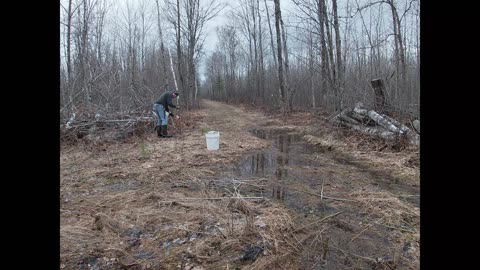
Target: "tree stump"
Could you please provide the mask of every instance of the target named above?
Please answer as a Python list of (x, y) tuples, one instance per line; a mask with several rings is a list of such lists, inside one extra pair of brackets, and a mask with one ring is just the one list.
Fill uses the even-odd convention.
[(371, 85), (374, 91), (375, 97), (374, 110), (381, 114), (386, 112), (387, 100), (386, 102), (385, 93), (385, 87), (382, 79), (375, 79), (371, 81)]

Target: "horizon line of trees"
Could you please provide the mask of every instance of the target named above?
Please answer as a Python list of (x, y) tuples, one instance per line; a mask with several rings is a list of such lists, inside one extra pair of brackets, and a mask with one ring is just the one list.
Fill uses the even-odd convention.
[[(120, 2), (109, 0), (62, 0), (60, 4), (61, 34), (60, 113), (62, 119), (68, 119), (73, 113), (104, 114), (120, 112), (150, 111), (152, 102), (165, 90), (180, 90), (180, 105), (187, 109), (196, 108), (200, 97), (233, 103), (248, 103), (287, 111), (296, 108), (312, 109), (321, 108), (336, 111), (360, 101), (370, 105), (374, 100), (370, 80), (380, 78), (385, 82), (387, 98), (392, 109), (419, 116), (420, 80), (419, 0), (291, 0), (295, 9), (288, 12), (281, 9), (280, 0), (239, 0), (235, 9), (227, 13), (229, 21), (217, 28), (218, 45), (213, 52), (205, 53), (206, 24), (227, 6), (219, 0), (127, 0)], [(204, 82), (199, 80), (202, 62), (205, 66)]]
[(320, 107), (335, 112), (359, 102), (371, 105), (374, 101), (374, 92), (370, 85), (371, 80), (379, 78), (385, 82), (386, 94), (391, 110), (410, 114), (418, 118), (420, 91), (419, 11), (419, 0), (383, 0), (379, 1), (363, 0), (292, 0), (296, 10), (284, 16), (285, 12), (280, 9), (280, 0), (269, 1), (263, 0), (240, 0), (238, 8), (228, 15), (231, 19), (228, 23), (217, 28), (218, 44), (215, 50), (206, 59), (207, 68), (206, 81), (202, 87), (202, 96), (232, 103), (248, 103), (282, 109), (286, 111), (296, 108), (314, 109)]

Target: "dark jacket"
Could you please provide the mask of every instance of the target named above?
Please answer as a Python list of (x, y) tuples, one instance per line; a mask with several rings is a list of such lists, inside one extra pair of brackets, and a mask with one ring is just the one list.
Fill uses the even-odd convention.
[[(155, 103), (163, 105), (163, 106), (165, 109), (165, 111), (170, 112), (169, 107), (176, 108), (176, 107), (172, 102), (172, 92), (168, 91), (166, 92), (160, 96), (160, 97)], [(173, 116), (172, 112), (171, 115)]]

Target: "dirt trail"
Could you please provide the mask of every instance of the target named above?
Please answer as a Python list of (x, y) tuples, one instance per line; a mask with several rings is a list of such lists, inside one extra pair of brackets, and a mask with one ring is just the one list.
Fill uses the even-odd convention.
[(203, 105), (206, 109), (207, 116), (205, 119), (205, 124), (209, 125), (214, 129), (231, 132), (244, 132), (244, 134), (247, 134), (248, 128), (251, 128), (256, 125), (261, 125), (267, 122), (269, 119), (263, 115), (256, 111), (246, 111), (238, 107), (233, 106), (223, 103), (207, 100), (203, 100)]
[[(195, 126), (182, 129), (171, 129), (175, 137), (167, 139), (155, 138), (153, 130), (150, 136), (126, 142), (84, 146), (61, 146), (61, 269), (304, 269), (322, 265), (322, 269), (389, 269), (394, 266), (403, 269), (419, 269), (419, 249), (418, 168), (410, 168), (403, 165), (412, 155), (407, 153), (373, 153), (347, 148), (345, 143), (314, 132), (317, 123), (291, 122), (286, 125), (276, 118), (268, 117), (259, 112), (204, 99), (202, 109), (184, 117), (195, 120)], [(203, 133), (206, 129), (220, 131), (220, 151), (207, 151)], [(318, 143), (326, 141), (336, 146), (325, 149)]]

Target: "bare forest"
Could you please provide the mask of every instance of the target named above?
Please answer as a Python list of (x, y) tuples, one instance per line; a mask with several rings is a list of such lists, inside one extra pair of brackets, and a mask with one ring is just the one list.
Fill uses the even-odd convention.
[[(234, 4), (217, 1), (149, 1), (145, 0), (116, 2), (104, 0), (61, 1), (61, 40), (62, 44), (61, 81), (61, 115), (64, 120), (77, 111), (100, 112), (114, 112), (146, 109), (159, 92), (176, 88), (183, 93), (181, 101), (186, 108), (196, 108), (200, 96), (235, 103), (253, 103), (274, 108), (286, 106), (289, 111), (295, 108), (314, 109), (319, 107), (337, 111), (360, 101), (368, 103), (373, 101), (370, 80), (380, 78), (384, 81), (391, 110), (407, 113), (419, 117), (419, 83), (419, 1), (335, 1), (291, 0), (288, 12), (281, 10), (276, 1), (242, 0)], [(215, 33), (206, 33), (206, 24), (221, 12), (227, 17), (223, 25), (217, 25)], [(219, 40), (213, 51), (204, 49), (205, 40), (215, 34)]]
[[(420, 0), (414, 0), (103, 0), (60, 0), (60, 139), (61, 145), (60, 174), (61, 204), (60, 269), (420, 269), (420, 173)], [(158, 119), (151, 106), (167, 91), (179, 92), (172, 111), (177, 117), (169, 117), (168, 128), (173, 136), (160, 138), (155, 131)], [(219, 151), (206, 150), (205, 139), (209, 131), (220, 131)]]

